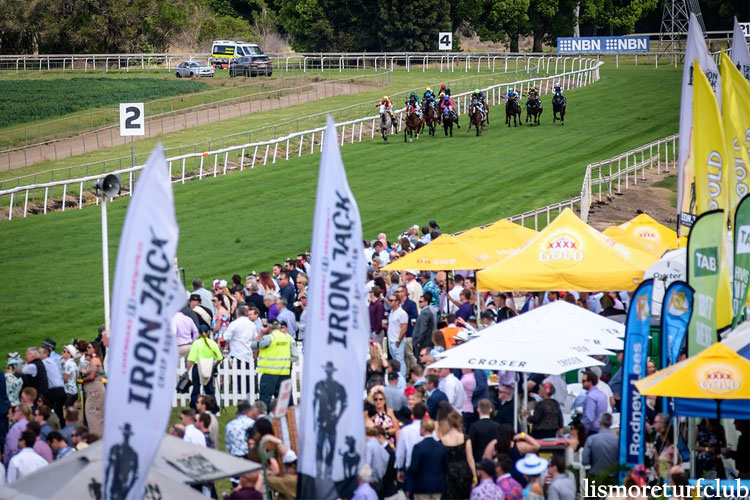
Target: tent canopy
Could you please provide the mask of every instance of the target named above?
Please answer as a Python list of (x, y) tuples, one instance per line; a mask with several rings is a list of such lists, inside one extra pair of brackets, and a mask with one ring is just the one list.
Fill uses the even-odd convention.
[(569, 209), (565, 209), (560, 215), (516, 253), (478, 273), (478, 288), (482, 290), (519, 291), (572, 290), (577, 291), (634, 290), (641, 281), (645, 270), (658, 259), (654, 255), (634, 249), (629, 249), (605, 236), (584, 222)]
[(483, 229), (477, 227), (456, 236), (456, 240), (469, 244), (483, 264), (482, 269), (510, 255), (525, 244), (538, 233), (533, 230), (507, 220), (502, 219)]
[(629, 221), (622, 224), (617, 227), (627, 233), (642, 239), (660, 243), (667, 246), (667, 248), (672, 249), (685, 246), (688, 240), (684, 237), (678, 239), (676, 231), (660, 223), (645, 213), (643, 213)]
[(631, 233), (625, 231), (616, 226), (610, 226), (603, 231), (602, 234), (627, 247), (643, 251), (661, 257), (665, 252), (669, 250), (669, 247), (661, 242), (639, 237)]
[(450, 235), (444, 234), (424, 246), (385, 266), (382, 270), (389, 271), (404, 271), (410, 269), (422, 271), (432, 271), (462, 269), (472, 270), (485, 267), (475, 251), (467, 244)]
[(718, 400), (731, 399), (750, 399), (750, 360), (744, 358), (722, 343), (715, 343), (694, 356), (659, 371), (634, 383), (642, 395)]

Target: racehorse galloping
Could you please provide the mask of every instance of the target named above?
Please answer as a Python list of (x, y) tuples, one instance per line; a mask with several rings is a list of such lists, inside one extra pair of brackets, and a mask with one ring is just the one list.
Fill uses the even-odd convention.
[(424, 122), (429, 129), (429, 134), (434, 137), (436, 127), (439, 122), (439, 117), (438, 112), (434, 104), (425, 103), (423, 107), (424, 115)]
[(444, 129), (445, 135), (448, 136), (450, 132), (450, 137), (452, 137), (452, 131), (454, 123), (459, 127), (458, 117), (456, 113), (444, 107), (442, 115), (442, 121)]
[(513, 120), (514, 126), (523, 125), (521, 114), (521, 109), (517, 99), (509, 99), (506, 103), (506, 123), (510, 128), (510, 121), (512, 116)]
[(409, 137), (409, 142), (413, 142), (414, 135), (418, 141), (420, 131), (423, 125), (423, 120), (416, 112), (415, 108), (412, 106), (407, 106), (406, 111), (406, 117), (404, 129), (404, 142), (407, 142), (407, 132)]
[(479, 108), (481, 106), (477, 100), (473, 100), (470, 105), (469, 110), (469, 126), (467, 130), (467, 135), (470, 130), (472, 125), (474, 125), (476, 132), (476, 136), (480, 136), (484, 126), (483, 116)]
[(558, 119), (557, 114), (560, 114), (559, 120), (561, 121), (561, 125), (564, 125), (564, 118), (566, 110), (566, 101), (565, 97), (560, 94), (556, 94), (553, 98), (552, 102), (553, 108), (553, 124)]
[(538, 97), (532, 97), (530, 96), (526, 104), (526, 109), (527, 113), (526, 118), (526, 123), (528, 123), (530, 118), (531, 118), (532, 125), (540, 125), (540, 117), (543, 111), (542, 102)]
[(390, 114), (386, 109), (385, 105), (380, 105), (380, 132), (383, 139), (387, 145), (388, 140), (388, 136), (390, 133), (392, 125)]

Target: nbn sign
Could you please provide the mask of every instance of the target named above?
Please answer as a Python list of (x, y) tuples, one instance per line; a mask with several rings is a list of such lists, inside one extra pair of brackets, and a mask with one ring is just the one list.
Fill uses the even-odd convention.
[(607, 36), (605, 37), (557, 37), (557, 49), (558, 53), (612, 53), (635, 52), (649, 52), (650, 41), (648, 36)]

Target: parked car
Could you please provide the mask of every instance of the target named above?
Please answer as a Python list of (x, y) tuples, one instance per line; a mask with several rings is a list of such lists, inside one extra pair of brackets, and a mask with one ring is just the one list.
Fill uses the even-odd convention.
[(251, 76), (251, 77), (259, 75), (271, 76), (273, 71), (272, 62), (268, 56), (264, 55), (257, 55), (253, 56), (247, 56), (239, 58), (229, 66), (229, 77), (244, 76)]
[(224, 40), (217, 40), (213, 42), (211, 56), (208, 62), (216, 68), (227, 68), (238, 59), (245, 56), (263, 55), (263, 51), (257, 44), (240, 41)]
[(191, 78), (196, 76), (205, 77), (214, 77), (214, 68), (201, 62), (195, 61), (184, 61), (177, 65), (175, 73), (177, 78), (185, 77), (189, 77)]

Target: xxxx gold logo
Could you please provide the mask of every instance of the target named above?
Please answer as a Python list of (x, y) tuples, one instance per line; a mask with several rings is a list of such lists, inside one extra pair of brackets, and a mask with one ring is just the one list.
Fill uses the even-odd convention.
[(643, 295), (639, 295), (637, 299), (636, 310), (639, 321), (645, 321), (649, 317), (650, 313), (650, 306), (649, 308), (650, 297)]
[(658, 242), (660, 241), (660, 237), (658, 232), (650, 228), (646, 227), (641, 227), (636, 230), (636, 234), (640, 237), (646, 239)]
[(584, 254), (581, 248), (580, 242), (575, 236), (568, 234), (558, 234), (549, 239), (544, 245), (543, 249), (539, 253), (539, 261), (545, 263), (556, 263), (562, 266), (571, 265), (584, 259)]
[(724, 395), (738, 390), (741, 384), (737, 377), (728, 369), (717, 368), (708, 370), (704, 373), (700, 381), (700, 387), (707, 392), (718, 395)]

